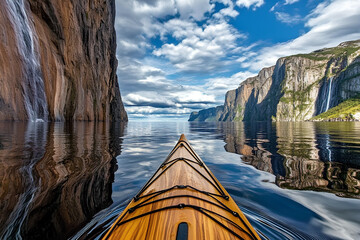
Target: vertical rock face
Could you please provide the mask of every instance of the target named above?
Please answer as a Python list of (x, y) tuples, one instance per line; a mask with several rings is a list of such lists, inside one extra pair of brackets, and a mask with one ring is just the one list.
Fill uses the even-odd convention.
[[(117, 62), (115, 54), (116, 50), (116, 38), (114, 26), (115, 12), (115, 0), (95, 1), (89, 1), (81, 0), (77, 1), (67, 0), (63, 1), (45, 0), (13, 0), (24, 3), (24, 15), (29, 21), (32, 33), (35, 52), (39, 60), (39, 69), (45, 92), (49, 120), (104, 120), (127, 121), (127, 116), (122, 103), (116, 74)], [(30, 118), (26, 106), (26, 92), (29, 87), (23, 80), (27, 78), (26, 61), (21, 54), (22, 49), (19, 45), (18, 29), (14, 25), (9, 8), (9, 2), (5, 0), (0, 0), (0, 82), (1, 86), (0, 93), (0, 120), (26, 120)], [(31, 94), (32, 98), (37, 97)]]
[(360, 91), (360, 40), (343, 43), (334, 48), (325, 49), (319, 50), (309, 54), (303, 54), (282, 58), (278, 60), (275, 66), (262, 69), (256, 77), (249, 78), (240, 84), (239, 88), (227, 92), (224, 105), (217, 107), (215, 111), (212, 109), (192, 113), (189, 121), (262, 121), (266, 120), (281, 121), (299, 121), (308, 120), (317, 115), (326, 111), (330, 108), (336, 106), (344, 100), (355, 97), (359, 97)]
[(257, 76), (247, 79), (247, 84), (242, 84), (238, 89), (227, 92), (225, 99), (224, 111), (221, 116), (220, 121), (235, 121), (250, 120), (255, 116), (255, 112), (261, 119), (264, 115), (264, 113), (271, 114), (273, 111), (270, 105), (262, 106), (268, 102), (270, 97), (268, 93), (273, 91), (272, 86), (272, 76), (274, 72), (274, 67), (262, 69)]

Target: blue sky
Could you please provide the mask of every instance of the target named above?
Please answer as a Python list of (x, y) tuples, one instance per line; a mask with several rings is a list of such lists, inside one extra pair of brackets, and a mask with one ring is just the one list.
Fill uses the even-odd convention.
[(239, 84), (247, 78), (256, 75), (260, 69), (274, 65), (279, 57), (309, 52), (326, 47), (333, 47), (344, 41), (360, 39), (360, 0), (281, 0), (277, 1), (263, 0), (116, 0), (117, 13), (115, 23), (117, 34), (117, 56), (119, 63), (117, 72), (122, 96), (130, 120), (162, 121), (167, 120), (186, 120), (191, 112), (223, 104), (226, 91), (237, 88)]

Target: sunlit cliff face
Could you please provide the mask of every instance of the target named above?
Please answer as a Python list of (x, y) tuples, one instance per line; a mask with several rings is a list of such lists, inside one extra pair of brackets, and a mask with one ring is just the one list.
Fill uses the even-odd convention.
[(307, 54), (301, 54), (280, 58), (274, 66), (262, 69), (257, 76), (249, 78), (242, 82), (237, 89), (231, 90), (226, 93), (224, 105), (215, 109), (205, 109), (191, 114), (189, 121), (224, 121), (228, 122), (251, 121), (306, 121), (336, 106), (347, 99), (357, 97), (360, 91), (360, 79), (359, 75), (360, 69), (359, 65), (360, 59), (360, 40), (343, 43), (333, 48), (323, 49)]

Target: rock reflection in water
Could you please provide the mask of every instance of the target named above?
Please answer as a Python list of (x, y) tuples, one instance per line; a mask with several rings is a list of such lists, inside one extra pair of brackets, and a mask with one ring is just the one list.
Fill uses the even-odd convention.
[(111, 204), (112, 183), (116, 166), (116, 156), (120, 154), (122, 137), (124, 130), (124, 125), (120, 124), (96, 123), (75, 123), (71, 124), (55, 123), (50, 124), (44, 123), (0, 123), (0, 212), (0, 229), (1, 239), (65, 239), (75, 232), (91, 219), (94, 214)]
[[(263, 123), (220, 123), (217, 128), (218, 132), (222, 135), (226, 143), (225, 147), (226, 151), (239, 154), (244, 162), (251, 165), (260, 170), (275, 174), (275, 183), (280, 187), (289, 189), (310, 190), (330, 192), (334, 193), (339, 196), (345, 197), (360, 198), (360, 141), (357, 136), (360, 136), (360, 123), (317, 123), (307, 122), (299, 123), (289, 122)], [(195, 123), (191, 128), (196, 129)]]

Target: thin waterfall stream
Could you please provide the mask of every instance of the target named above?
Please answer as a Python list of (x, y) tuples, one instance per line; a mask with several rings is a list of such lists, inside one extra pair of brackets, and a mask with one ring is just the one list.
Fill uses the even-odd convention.
[(47, 121), (48, 117), (48, 111), (44, 85), (38, 53), (38, 45), (33, 25), (31, 20), (26, 11), (26, 8), (23, 0), (7, 0), (8, 11), (15, 31), (18, 49), (24, 63), (24, 77), (22, 85), (25, 107), (30, 121), (34, 122)]
[(328, 90), (327, 99), (326, 107), (324, 112), (328, 111), (330, 106), (331, 97), (332, 93), (331, 95), (332, 91), (332, 83), (333, 77), (330, 77), (329, 82)]

